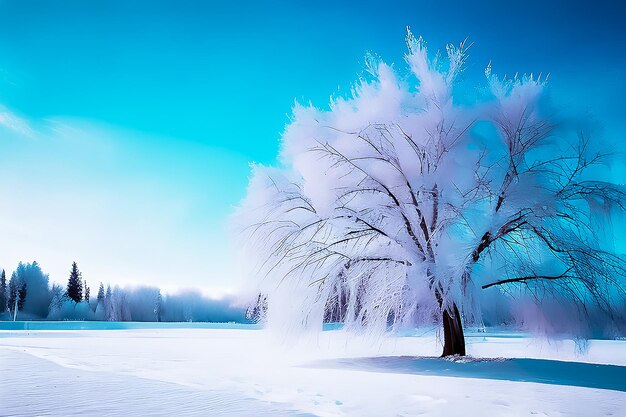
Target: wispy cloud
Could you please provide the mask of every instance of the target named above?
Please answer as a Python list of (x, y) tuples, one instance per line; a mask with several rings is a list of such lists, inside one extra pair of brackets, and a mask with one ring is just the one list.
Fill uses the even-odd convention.
[(0, 128), (4, 128), (16, 133), (27, 136), (32, 136), (34, 132), (29, 123), (23, 118), (17, 115), (13, 112), (3, 106), (0, 106)]

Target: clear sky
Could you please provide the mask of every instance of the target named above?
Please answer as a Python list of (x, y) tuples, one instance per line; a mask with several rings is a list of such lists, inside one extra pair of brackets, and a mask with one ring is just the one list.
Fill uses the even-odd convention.
[[(483, 69), (491, 59), (495, 73), (551, 72), (550, 89), (555, 102), (603, 128), (603, 139), (623, 151), (626, 98), (626, 5), (619, 1), (423, 1), (347, 2), (325, 1), (230, 1), (0, 0), (0, 266), (12, 272), (18, 261), (38, 261), (54, 281), (65, 283), (72, 261), (77, 261), (91, 287), (101, 282), (154, 284), (168, 289), (195, 286), (214, 294), (235, 290), (240, 283), (230, 260), (228, 217), (245, 192), (249, 162), (274, 163), (280, 137), (295, 99), (325, 107), (331, 95), (347, 93), (362, 70), (365, 52), (374, 52), (401, 67), (406, 25), (425, 38), (432, 48), (444, 48), (447, 41), (456, 43), (467, 37), (474, 43), (465, 77), (481, 81)], [(616, 181), (622, 182), (626, 172), (622, 163), (609, 168)]]

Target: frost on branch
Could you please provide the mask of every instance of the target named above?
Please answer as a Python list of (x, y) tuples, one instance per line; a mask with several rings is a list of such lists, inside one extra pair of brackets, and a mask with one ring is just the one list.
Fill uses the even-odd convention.
[(465, 353), (462, 343), (462, 323), (483, 323), (484, 313), (496, 299), (511, 306), (508, 313), (497, 320), (521, 322), (519, 299), (564, 307), (573, 323), (584, 323), (591, 310), (619, 330), (624, 327), (624, 260), (600, 244), (597, 227), (604, 223), (596, 208), (609, 206), (624, 209), (626, 195), (621, 187), (590, 176), (588, 168), (602, 162), (602, 154), (592, 151), (590, 138), (556, 126), (540, 107), (545, 81), (530, 75), (507, 80), (493, 75), (489, 65), (485, 74), (493, 98), (470, 107), (454, 104), (453, 87), (465, 64), (467, 45), (448, 46), (445, 59), (430, 57), (425, 41), (407, 32), (409, 74), (405, 77), (376, 57), (367, 57), (370, 78), (359, 82), (349, 97), (333, 98), (329, 111), (297, 105), (281, 140), (280, 167), (253, 166), (248, 193), (235, 215), (254, 292), (267, 295), (267, 323), (283, 330), (320, 329), (323, 321), (343, 321), (347, 327), (379, 334), (392, 328), (423, 323), (443, 323), (448, 353)]

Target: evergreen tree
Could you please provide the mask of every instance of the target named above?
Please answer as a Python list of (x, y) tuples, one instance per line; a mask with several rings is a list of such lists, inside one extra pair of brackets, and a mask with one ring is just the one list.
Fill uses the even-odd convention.
[(16, 301), (18, 297), (18, 278), (16, 272), (13, 272), (8, 286), (8, 308), (10, 312), (14, 312)]
[(90, 289), (87, 285), (86, 280), (84, 280), (84, 289), (85, 293), (84, 296), (84, 300), (87, 302), (89, 302), (90, 296)]
[(104, 302), (105, 294), (103, 283), (101, 282), (98, 292), (97, 297), (98, 303)]
[(67, 289), (67, 296), (72, 300), (77, 303), (82, 301), (83, 297), (83, 290), (82, 285), (81, 274), (77, 266), (76, 262), (73, 261), (72, 268), (68, 282)]
[(17, 302), (17, 311), (23, 310), (24, 302), (26, 298), (27, 290), (27, 284), (24, 280), (20, 279), (19, 275), (14, 271), (9, 282), (9, 288), (8, 307), (10, 312), (14, 313), (16, 304)]
[(105, 319), (108, 321), (115, 321), (116, 319), (116, 313), (114, 304), (113, 300), (112, 291), (110, 285), (108, 285), (106, 291), (104, 304), (105, 310)]
[(4, 270), (4, 268), (0, 274), (0, 313), (4, 313), (7, 309), (7, 288), (6, 275)]
[(162, 318), (163, 310), (163, 303), (162, 296), (160, 291), (159, 289), (158, 293), (154, 311), (155, 313), (156, 318), (157, 322), (161, 322)]

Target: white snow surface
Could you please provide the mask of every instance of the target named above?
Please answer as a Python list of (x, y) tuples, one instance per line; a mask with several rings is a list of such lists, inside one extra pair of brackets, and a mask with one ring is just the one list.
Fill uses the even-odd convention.
[[(429, 369), (421, 369), (414, 356), (435, 357), (442, 348), (433, 330), (409, 337), (392, 337), (376, 340), (349, 335), (341, 331), (326, 331), (295, 342), (285, 342), (266, 330), (229, 329), (152, 329), (143, 330), (0, 331), (0, 415), (161, 415), (256, 416), (306, 415), (327, 416), (570, 416), (620, 416), (626, 408), (626, 341), (591, 340), (582, 354), (572, 341), (548, 341), (514, 333), (469, 333), (468, 352), (472, 358), (529, 358), (550, 360), (532, 362), (540, 380), (550, 383), (528, 382), (528, 374), (504, 373), (497, 379), (489, 379), (488, 372), (466, 368), (464, 376), (445, 375), (452, 367), (488, 364), (478, 360), (449, 361), (426, 359)], [(498, 371), (500, 364), (516, 365), (515, 361), (498, 360), (488, 362), (489, 369)]]

